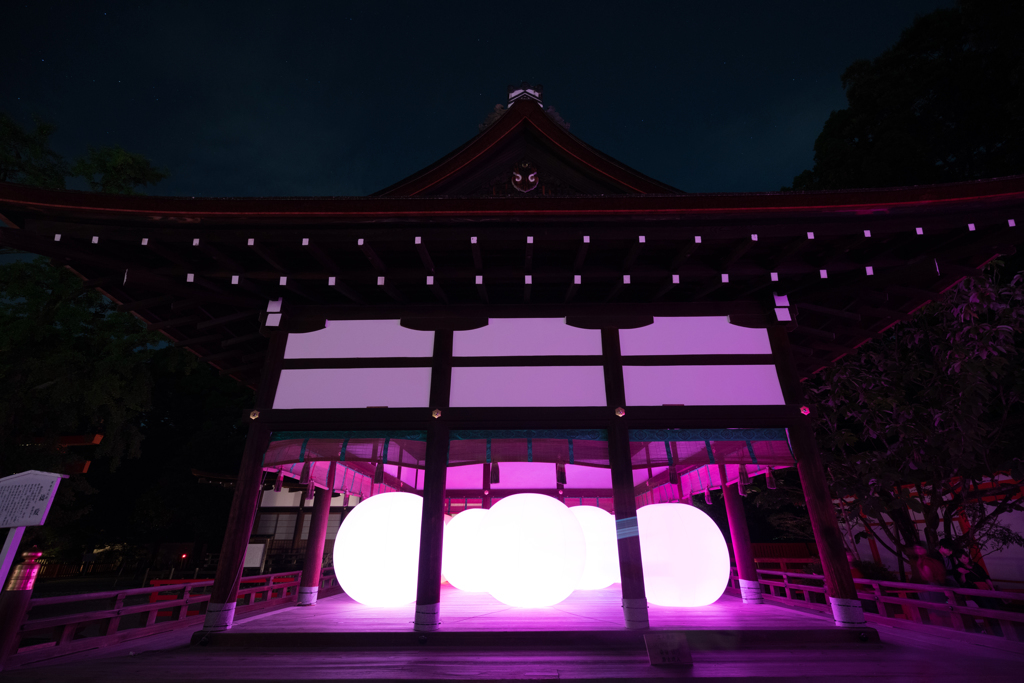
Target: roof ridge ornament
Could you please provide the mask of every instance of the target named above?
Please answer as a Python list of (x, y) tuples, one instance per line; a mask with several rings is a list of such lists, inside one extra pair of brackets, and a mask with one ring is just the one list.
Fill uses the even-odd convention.
[(543, 107), (542, 96), (543, 90), (543, 86), (539, 84), (531, 87), (527, 82), (523, 81), (519, 86), (508, 85), (508, 106), (511, 107), (514, 102), (523, 99), (535, 101), (539, 106)]

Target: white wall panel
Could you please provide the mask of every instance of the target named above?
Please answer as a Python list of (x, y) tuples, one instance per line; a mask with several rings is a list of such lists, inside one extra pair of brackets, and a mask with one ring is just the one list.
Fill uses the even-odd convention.
[(451, 399), (449, 404), (453, 407), (546, 407), (569, 406), (606, 406), (606, 399), (602, 367), (588, 366), (569, 367), (565, 366), (545, 367), (529, 366), (525, 367), (457, 367), (452, 369)]
[(771, 348), (766, 330), (746, 328), (730, 324), (727, 317), (656, 317), (653, 324), (641, 328), (620, 330), (621, 355), (732, 354), (771, 354)]
[(627, 405), (639, 406), (684, 405), (780, 405), (784, 402), (775, 367), (771, 365), (750, 365), (736, 366), (716, 365), (712, 366), (627, 366), (623, 368), (626, 401)]
[(601, 489), (605, 488), (609, 489), (612, 487), (611, 472), (610, 468), (594, 467), (570, 464), (566, 464), (566, 488), (592, 488)]
[(511, 319), (491, 318), (487, 327), (466, 331), (455, 331), (453, 341), (453, 355), (457, 357), (561, 355), (600, 355), (602, 352), (600, 330), (586, 330), (567, 326), (563, 318), (517, 318)]
[(386, 406), (391, 408), (428, 406), (431, 368), (346, 368), (342, 369), (287, 369), (282, 371), (274, 403), (274, 409), (351, 408), (365, 408), (371, 406)]
[(434, 332), (412, 330), (401, 327), (399, 320), (334, 320), (324, 329), (306, 333), (289, 333), (284, 358), (289, 359), (312, 358), (363, 358), (386, 357), (432, 357)]

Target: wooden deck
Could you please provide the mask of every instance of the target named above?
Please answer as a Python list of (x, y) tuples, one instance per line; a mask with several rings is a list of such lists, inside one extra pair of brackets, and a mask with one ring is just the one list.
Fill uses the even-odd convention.
[[(1022, 655), (958, 642), (952, 639), (878, 627), (881, 642), (860, 642), (856, 630), (837, 629), (827, 617), (775, 605), (748, 606), (728, 595), (709, 607), (689, 610), (651, 608), (652, 629), (686, 630), (693, 649), (693, 669), (651, 668), (638, 633), (623, 630), (617, 589), (575, 595), (556, 607), (540, 610), (519, 610), (495, 603), (489, 597), (446, 590), (442, 596), (442, 629), (421, 640), (412, 630), (412, 608), (381, 610), (360, 606), (344, 595), (326, 599), (311, 608), (289, 607), (239, 621), (231, 631), (189, 648), (187, 634), (166, 634), (162, 640), (85, 653), (0, 674), (5, 683), (57, 681), (72, 683), (159, 681), (308, 680), (377, 681), (386, 680), (636, 680), (656, 678), (829, 681), (1019, 681)], [(720, 641), (720, 635), (729, 633), (768, 634), (750, 641)], [(587, 643), (572, 639), (574, 634), (585, 636)], [(836, 631), (852, 637), (834, 639)]]

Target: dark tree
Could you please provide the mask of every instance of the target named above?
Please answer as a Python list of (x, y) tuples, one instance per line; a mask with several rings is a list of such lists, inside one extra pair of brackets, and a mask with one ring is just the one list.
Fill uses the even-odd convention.
[(64, 189), (65, 179), (69, 174), (69, 168), (67, 162), (49, 147), (49, 139), (56, 127), (36, 118), (34, 131), (27, 131), (20, 126), (7, 114), (0, 112), (0, 181), (18, 183), (53, 189)]
[(793, 190), (816, 190), (881, 187), (951, 182), (1024, 173), (1024, 40), (1024, 3), (1014, 0), (961, 0), (955, 6), (919, 17), (892, 48), (873, 60), (856, 61), (841, 75), (849, 106), (831, 114), (815, 144), (814, 168), (794, 177)]
[(93, 191), (121, 194), (140, 194), (140, 187), (155, 185), (168, 176), (168, 171), (156, 168), (144, 155), (128, 152), (117, 145), (112, 147), (89, 148), (87, 155), (77, 160), (72, 167), (72, 175), (85, 178)]

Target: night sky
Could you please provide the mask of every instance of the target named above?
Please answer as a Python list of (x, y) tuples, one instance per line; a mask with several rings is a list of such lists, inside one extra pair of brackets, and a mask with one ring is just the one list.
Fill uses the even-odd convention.
[(495, 104), (505, 102), (507, 85), (526, 81), (543, 84), (545, 105), (553, 105), (581, 139), (650, 176), (689, 192), (776, 191), (813, 162), (813, 143), (830, 111), (846, 106), (839, 76), (853, 60), (878, 56), (917, 16), (953, 2), (932, 0), (649, 2), (379, 2), (375, 3), (229, 2), (33, 2), (3, 4), (3, 49), (0, 53), (0, 109), (27, 125), (35, 113), (58, 126), (53, 147), (69, 158), (83, 153), (88, 145), (118, 145), (144, 154), (172, 174), (151, 193), (193, 196), (273, 196), (364, 195), (385, 187), (433, 161), (470, 139)]

